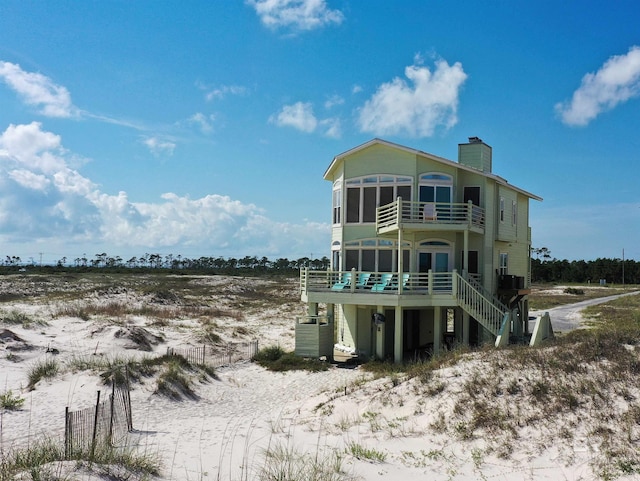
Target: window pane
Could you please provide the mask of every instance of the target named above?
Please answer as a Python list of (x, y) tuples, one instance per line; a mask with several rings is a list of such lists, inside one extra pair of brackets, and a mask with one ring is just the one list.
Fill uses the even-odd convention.
[(364, 191), (364, 203), (363, 218), (363, 222), (375, 222), (376, 218), (376, 208), (377, 204), (376, 199), (376, 195), (377, 187), (367, 187), (363, 189)]
[(463, 200), (466, 204), (470, 199), (475, 206), (480, 206), (480, 187), (470, 186), (464, 186), (464, 196)]
[(412, 200), (411, 191), (411, 186), (398, 186), (397, 189), (397, 197), (401, 197), (402, 199), (406, 201), (410, 201)]
[(435, 191), (433, 186), (420, 186), (420, 196), (419, 201), (422, 202), (434, 202), (435, 200)]
[(448, 203), (451, 202), (451, 188), (447, 186), (437, 186), (436, 189), (436, 202)]
[[(392, 203), (394, 199), (393, 198), (393, 187), (391, 186), (385, 186), (380, 188), (380, 198), (379, 205), (382, 206)], [(409, 199), (404, 199), (407, 200)]]
[(359, 269), (358, 260), (359, 254), (359, 250), (345, 250), (345, 264), (343, 268), (345, 270), (350, 270), (354, 268), (357, 270)]
[(393, 272), (392, 263), (392, 250), (380, 250), (379, 252), (378, 270), (382, 272)]
[(360, 221), (360, 188), (348, 188), (347, 191), (347, 223), (356, 223)]
[(375, 255), (376, 251), (372, 249), (368, 250), (362, 250), (362, 262), (361, 271), (367, 271), (371, 272), (375, 271)]

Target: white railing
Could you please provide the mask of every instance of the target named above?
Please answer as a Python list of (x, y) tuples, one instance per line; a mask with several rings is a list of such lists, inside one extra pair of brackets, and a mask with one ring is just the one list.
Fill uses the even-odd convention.
[(469, 274), (463, 277), (467, 280), (471, 286), (481, 293), (483, 296), (492, 301), (494, 305), (505, 312), (506, 312), (510, 309), (487, 289), (482, 285), (480, 281), (476, 278), (474, 274)]
[(484, 228), (485, 217), (483, 209), (474, 205), (470, 202), (466, 203), (415, 202), (411, 201), (404, 201), (400, 198), (391, 203), (377, 208), (377, 215), (376, 220), (378, 229), (388, 227), (394, 227), (403, 224), (440, 225), (445, 224), (466, 225), (480, 228)]
[(346, 271), (318, 271), (303, 269), (301, 273), (300, 282), (301, 293), (322, 292), (335, 294), (346, 293), (354, 293), (372, 295), (380, 294), (385, 295), (444, 295), (454, 298), (458, 305), (466, 311), (484, 327), (494, 335), (498, 334), (505, 315), (509, 312), (506, 306), (487, 293), (481, 285), (476, 285), (475, 281), (469, 281), (455, 271), (451, 272), (436, 272), (430, 271), (426, 273), (411, 272), (400, 275), (388, 272)]
[(318, 271), (303, 269), (301, 273), (300, 284), (301, 293), (310, 292), (331, 292), (385, 294), (451, 294), (454, 285), (453, 278), (455, 273), (449, 272), (438, 273), (431, 271), (424, 273), (413, 272), (401, 274), (388, 272), (348, 271)]
[(482, 325), (493, 334), (497, 336), (505, 316), (508, 311), (497, 305), (491, 300), (486, 297), (470, 283), (461, 276), (457, 276), (457, 286), (456, 293), (460, 306), (464, 309)]

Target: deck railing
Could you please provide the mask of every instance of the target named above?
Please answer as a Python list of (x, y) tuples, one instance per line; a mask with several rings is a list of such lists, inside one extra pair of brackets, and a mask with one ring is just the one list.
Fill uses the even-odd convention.
[(453, 293), (455, 272), (411, 272), (402, 274), (386, 272), (350, 271), (318, 271), (302, 269), (300, 283), (301, 292), (344, 292), (380, 294), (449, 294)]
[(385, 272), (345, 271), (317, 271), (302, 269), (300, 283), (301, 292), (315, 292), (375, 295), (427, 295), (431, 296), (446, 295), (455, 299), (456, 303), (493, 334), (497, 335), (508, 311), (507, 307), (486, 292), (483, 287), (473, 280), (466, 279), (456, 271), (450, 272), (411, 272), (402, 274)]
[(404, 201), (400, 198), (391, 203), (377, 208), (376, 219), (378, 229), (389, 227), (394, 227), (404, 224), (440, 225), (444, 224), (457, 225), (467, 225), (471, 227), (484, 228), (485, 217), (483, 208), (474, 205), (470, 202), (466, 203), (417, 202), (411, 201)]

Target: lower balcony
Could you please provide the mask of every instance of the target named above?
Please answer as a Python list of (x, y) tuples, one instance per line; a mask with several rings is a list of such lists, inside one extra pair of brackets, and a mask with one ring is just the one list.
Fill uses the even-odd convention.
[(455, 300), (457, 272), (410, 272), (401, 274), (386, 272), (342, 271), (324, 271), (302, 270), (300, 281), (301, 297), (304, 302), (313, 302), (370, 305), (425, 305), (426, 295), (444, 301), (443, 305), (449, 304)]

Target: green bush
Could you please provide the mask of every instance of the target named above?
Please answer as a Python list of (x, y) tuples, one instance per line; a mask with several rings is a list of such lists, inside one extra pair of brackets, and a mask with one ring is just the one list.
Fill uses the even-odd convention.
[(23, 405), (25, 400), (21, 397), (19, 395), (15, 395), (12, 391), (12, 389), (0, 394), (0, 408), (8, 410), (16, 410), (20, 409)]
[(585, 294), (584, 290), (579, 288), (568, 287), (566, 288), (565, 288), (563, 292), (567, 294), (578, 295), (583, 295)]
[(278, 346), (271, 346), (262, 349), (255, 355), (253, 360), (262, 366), (269, 370), (279, 372), (293, 370), (304, 370), (314, 372), (323, 371), (329, 369), (329, 364), (325, 362), (315, 359), (309, 359), (298, 356), (291, 352), (287, 352)]

